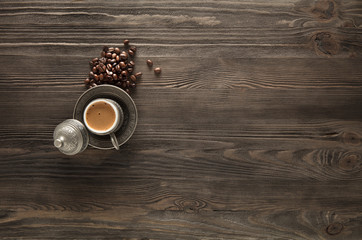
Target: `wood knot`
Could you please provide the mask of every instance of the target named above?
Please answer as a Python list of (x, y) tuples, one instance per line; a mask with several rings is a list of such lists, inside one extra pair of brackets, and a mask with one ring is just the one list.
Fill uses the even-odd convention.
[(326, 232), (330, 235), (336, 235), (340, 233), (343, 229), (343, 225), (341, 223), (337, 222), (331, 224), (326, 228)]
[(187, 213), (198, 213), (202, 208), (206, 207), (207, 204), (203, 201), (199, 200), (178, 199), (176, 200), (175, 201), (175, 205), (177, 206), (178, 210), (181, 210)]
[(340, 48), (340, 44), (336, 37), (331, 33), (325, 32), (321, 32), (316, 34), (312, 37), (312, 39), (315, 51), (319, 55), (328, 56), (335, 55), (339, 52)]
[(343, 132), (342, 139), (345, 144), (354, 145), (359, 145), (361, 140), (359, 135), (353, 132), (345, 132), (344, 134)]
[(361, 161), (361, 159), (360, 155), (352, 153), (342, 157), (339, 161), (339, 167), (344, 170), (347, 171), (351, 171), (359, 168), (361, 164), (360, 159)]
[(336, 7), (336, 3), (332, 0), (317, 0), (311, 10), (312, 15), (319, 20), (324, 21), (326, 21), (331, 19), (337, 15)]

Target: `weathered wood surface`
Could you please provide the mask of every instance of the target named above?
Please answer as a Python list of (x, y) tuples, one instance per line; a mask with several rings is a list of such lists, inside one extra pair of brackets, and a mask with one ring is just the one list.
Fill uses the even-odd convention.
[[(358, 1), (309, 0), (207, 1), (4, 1), (0, 3), (0, 239), (361, 239), (362, 233), (362, 25), (362, 3)], [(117, 152), (91, 149), (72, 157), (60, 154), (52, 145), (52, 133), (56, 125), (71, 116), (75, 102), (84, 89), (82, 81), (87, 76), (89, 59), (98, 56), (103, 45), (119, 45), (125, 37), (138, 47), (136, 62), (138, 70), (144, 73), (133, 96), (139, 111), (139, 123), (133, 137)], [(144, 63), (149, 57), (164, 70), (158, 78)]]

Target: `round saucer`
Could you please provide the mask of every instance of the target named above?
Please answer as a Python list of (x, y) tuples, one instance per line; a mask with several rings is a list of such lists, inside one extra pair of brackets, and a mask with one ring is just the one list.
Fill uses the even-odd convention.
[[(120, 105), (122, 109), (124, 114), (124, 118), (123, 123), (119, 130), (115, 132), (119, 145), (120, 146), (127, 142), (134, 132), (136, 127), (138, 118), (136, 106), (134, 102), (130, 96), (126, 92), (119, 88), (115, 86), (105, 84), (100, 86), (94, 87), (84, 92), (79, 98), (76, 103), (73, 114), (73, 118), (78, 120), (84, 124), (83, 116), (83, 112), (86, 106), (93, 100), (99, 98), (106, 98), (111, 99), (115, 101)], [(95, 148), (102, 149), (110, 149), (114, 148), (111, 141), (110, 136), (106, 135), (106, 136), (95, 135), (95, 134), (89, 132), (89, 145)]]

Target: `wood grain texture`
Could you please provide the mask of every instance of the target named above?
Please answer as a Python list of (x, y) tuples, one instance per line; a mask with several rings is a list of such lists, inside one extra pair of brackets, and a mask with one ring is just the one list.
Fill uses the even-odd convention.
[[(362, 68), (362, 34), (362, 3), (356, 0), (196, 1), (92, 1), (0, 1), (0, 239), (216, 239), (360, 239), (362, 235)], [(134, 136), (118, 151), (101, 151), (89, 148), (83, 153), (71, 157), (62, 154), (52, 146), (52, 136), (55, 126), (72, 115), (74, 104), (85, 89), (82, 83), (89, 70), (88, 61), (99, 54), (103, 45), (119, 46), (126, 37), (137, 46), (136, 69), (144, 74), (132, 96), (138, 108), (139, 120)], [(156, 77), (146, 64), (147, 58), (162, 68), (162, 74)]]

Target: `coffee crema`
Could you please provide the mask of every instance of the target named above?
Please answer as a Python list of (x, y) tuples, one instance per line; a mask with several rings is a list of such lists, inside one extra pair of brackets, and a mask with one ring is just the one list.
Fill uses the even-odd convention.
[(112, 106), (106, 102), (104, 101), (99, 101), (94, 103), (87, 109), (86, 116), (86, 121), (89, 127), (96, 131), (106, 131), (110, 129), (113, 125), (116, 119), (116, 114)]

